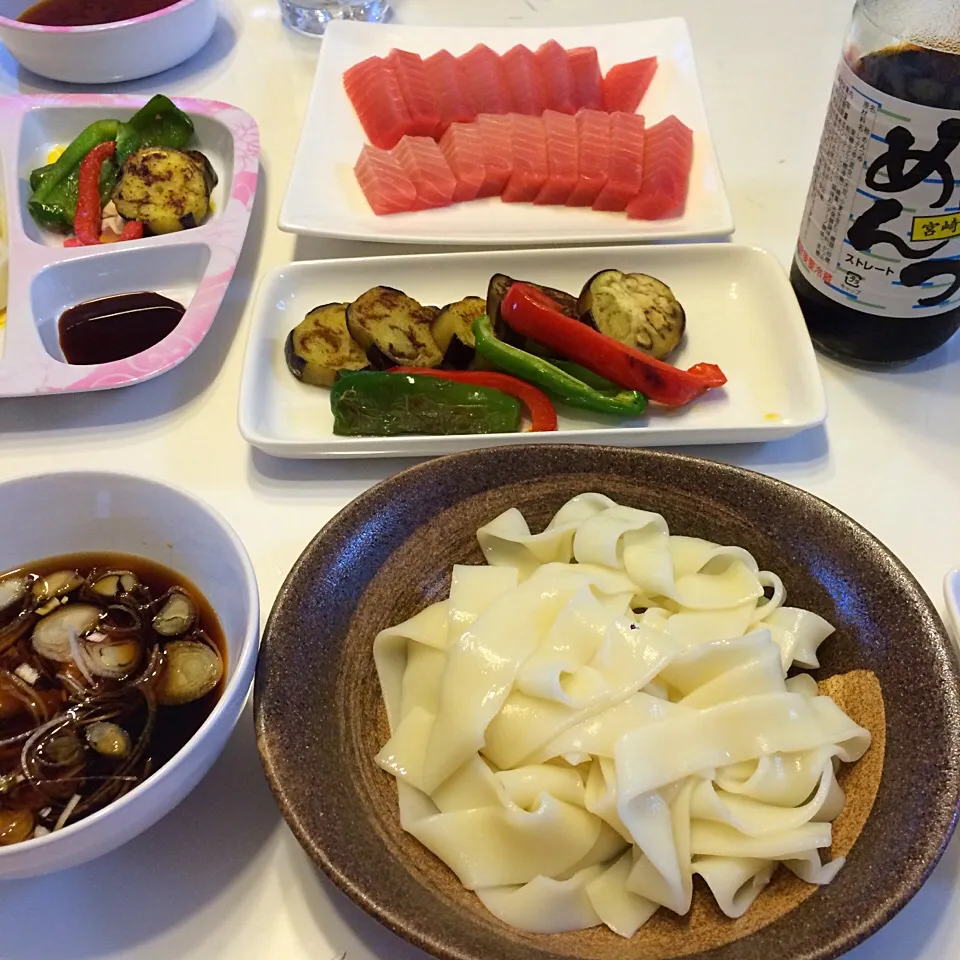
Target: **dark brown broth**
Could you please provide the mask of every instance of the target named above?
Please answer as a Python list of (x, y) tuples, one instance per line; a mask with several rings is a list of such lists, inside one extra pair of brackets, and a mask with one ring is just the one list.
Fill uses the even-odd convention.
[[(157, 706), (156, 722), (144, 762), (147, 774), (140, 778), (140, 782), (172, 759), (197, 732), (217, 704), (226, 683), (228, 661), (226, 642), (220, 622), (209, 602), (192, 582), (169, 567), (143, 557), (113, 552), (84, 552), (44, 558), (1, 573), (0, 580), (15, 574), (31, 574), (42, 577), (60, 570), (77, 570), (86, 577), (94, 570), (130, 570), (148, 588), (154, 598), (162, 597), (171, 586), (179, 586), (189, 594), (198, 609), (197, 625), (202, 629), (215, 647), (223, 665), (223, 675), (217, 687), (206, 695), (192, 702), (176, 706)], [(0, 739), (20, 732), (24, 727), (14, 722), (0, 719)], [(17, 657), (16, 646), (0, 655), (0, 666), (9, 669)], [(0, 808), (17, 808), (24, 805), (16, 795), (5, 798), (0, 794)], [(92, 756), (90, 762), (93, 773), (109, 773), (109, 764)], [(0, 774), (4, 773), (15, 757), (0, 752)], [(124, 681), (100, 680), (103, 689), (120, 688)], [(51, 681), (41, 678), (36, 689), (52, 689)], [(135, 740), (138, 731), (129, 731)], [(28, 802), (25, 806), (39, 806)]]
[(144, 16), (171, 6), (180, 0), (42, 0), (23, 12), (17, 19), (22, 22), (46, 26), (85, 26), (116, 22)]

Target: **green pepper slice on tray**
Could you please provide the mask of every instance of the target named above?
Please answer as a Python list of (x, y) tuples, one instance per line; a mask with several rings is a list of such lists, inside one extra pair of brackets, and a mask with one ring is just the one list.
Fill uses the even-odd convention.
[(507, 373), (537, 386), (556, 399), (570, 406), (600, 413), (626, 417), (639, 416), (646, 410), (647, 398), (640, 392), (613, 387), (616, 392), (603, 392), (579, 379), (553, 363), (499, 340), (495, 335), (489, 317), (483, 316), (474, 320), (473, 329), (477, 352), (485, 361)]
[(334, 434), (341, 436), (393, 436), (407, 434), (443, 435), (518, 432), (521, 422), (521, 404), (517, 399), (494, 389), (425, 376), (369, 371), (357, 371), (343, 374), (331, 388), (331, 408), (334, 415)]

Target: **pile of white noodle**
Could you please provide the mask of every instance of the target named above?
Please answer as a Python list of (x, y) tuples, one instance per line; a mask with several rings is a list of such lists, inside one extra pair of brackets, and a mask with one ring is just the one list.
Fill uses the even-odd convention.
[(526, 931), (551, 933), (604, 924), (625, 938), (633, 935), (661, 906), (684, 915), (691, 907), (692, 877), (702, 876), (725, 915), (741, 917), (769, 881), (779, 862), (808, 883), (828, 884), (843, 860), (821, 863), (820, 850), (831, 845), (831, 825), (846, 800), (834, 774), (841, 761), (854, 762), (868, 750), (871, 735), (845, 715), (805, 672), (786, 679), (790, 667), (817, 667), (817, 648), (834, 629), (813, 612), (785, 607), (783, 583), (743, 549), (670, 534), (663, 516), (618, 505), (605, 496), (586, 492), (564, 505), (544, 532), (533, 536), (518, 509), (509, 510), (477, 532), (488, 566), (454, 566), (449, 599), (378, 635), (374, 652), (392, 734), (376, 760), (398, 780), (401, 825), (449, 866), (497, 918)]

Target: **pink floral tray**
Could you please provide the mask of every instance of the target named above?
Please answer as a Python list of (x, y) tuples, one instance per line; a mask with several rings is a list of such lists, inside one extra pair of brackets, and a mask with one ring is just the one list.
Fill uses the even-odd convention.
[[(29, 171), (46, 163), (51, 148), (69, 143), (81, 130), (97, 119), (130, 117), (147, 98), (118, 95), (61, 95), (0, 98), (0, 170), (7, 217), (3, 233), (9, 248), (9, 290), (6, 328), (0, 330), (0, 396), (99, 390), (124, 386), (150, 379), (176, 366), (193, 352), (210, 328), (234, 272), (248, 226), (257, 186), (260, 136), (254, 119), (234, 106), (210, 100), (176, 98), (176, 103), (194, 119), (197, 148), (207, 155), (219, 176), (210, 216), (198, 227), (173, 234), (93, 247), (63, 248), (63, 237), (37, 226), (27, 211)], [(187, 310), (175, 330), (153, 348), (126, 359), (95, 365), (67, 365), (58, 342), (58, 319), (64, 311), (84, 301), (110, 295), (141, 291), (158, 292), (183, 304)]]

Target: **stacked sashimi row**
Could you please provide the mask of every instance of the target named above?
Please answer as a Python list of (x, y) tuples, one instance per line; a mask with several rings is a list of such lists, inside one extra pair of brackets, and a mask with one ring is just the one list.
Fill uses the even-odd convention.
[(573, 116), (579, 109), (635, 113), (658, 67), (654, 57), (614, 66), (603, 77), (595, 47), (583, 47), (567, 50), (555, 41), (547, 41), (535, 51), (519, 44), (501, 56), (482, 43), (457, 58), (444, 49), (423, 60), (418, 54), (395, 49), (385, 58), (371, 57), (349, 68), (343, 76), (344, 87), (371, 144), (384, 149), (393, 148), (403, 136), (440, 137), (451, 124), (472, 122), (482, 114), (503, 115), (513, 113), (537, 117), (549, 110)]
[(682, 213), (687, 193), (693, 153), (692, 132), (673, 115), (647, 129), (643, 117), (632, 112), (608, 112), (585, 108), (573, 115), (549, 109), (540, 116), (516, 113), (479, 115), (473, 122), (452, 122), (438, 141), (427, 135), (404, 135), (392, 149), (365, 145), (355, 167), (356, 177), (373, 211), (381, 215), (445, 206), (455, 202), (499, 195), (503, 201), (587, 207), (608, 211), (626, 211), (628, 217), (649, 220), (676, 216)]

